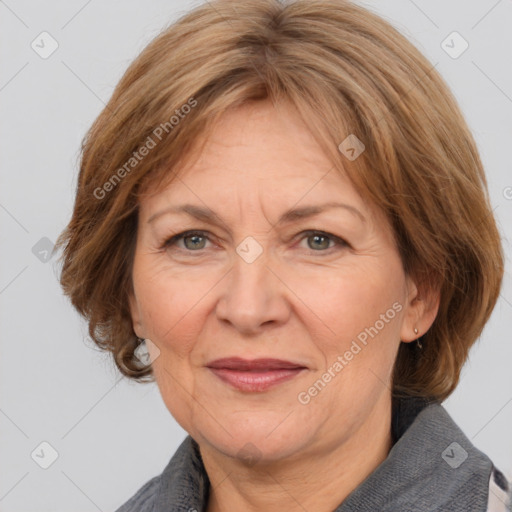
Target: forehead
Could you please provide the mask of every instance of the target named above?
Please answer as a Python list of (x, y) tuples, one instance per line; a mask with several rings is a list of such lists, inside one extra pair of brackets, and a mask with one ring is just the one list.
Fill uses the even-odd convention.
[(196, 171), (203, 167), (218, 164), (223, 167), (236, 168), (237, 174), (254, 175), (259, 169), (263, 173), (274, 171), (277, 176), (284, 173), (300, 176), (303, 172), (307, 174), (315, 167), (331, 167), (332, 163), (324, 153), (305, 122), (301, 118), (296, 110), (288, 103), (281, 103), (275, 106), (269, 101), (262, 101), (242, 105), (225, 113), (219, 120), (210, 134), (202, 151), (196, 155), (197, 160), (191, 165), (183, 165), (183, 175), (192, 169)]
[(176, 177), (171, 183), (155, 191), (148, 204), (160, 207), (166, 203), (185, 199), (210, 203), (213, 199), (219, 207), (226, 207), (235, 199), (248, 202), (247, 206), (258, 197), (265, 197), (273, 204), (285, 203), (289, 205), (302, 201), (309, 202), (318, 200), (329, 201), (349, 199), (364, 210), (365, 204), (344, 172), (340, 172), (339, 162), (335, 165), (322, 149), (307, 124), (289, 103), (274, 105), (267, 100), (242, 105), (223, 114), (199, 150), (193, 150), (189, 158), (172, 170)]

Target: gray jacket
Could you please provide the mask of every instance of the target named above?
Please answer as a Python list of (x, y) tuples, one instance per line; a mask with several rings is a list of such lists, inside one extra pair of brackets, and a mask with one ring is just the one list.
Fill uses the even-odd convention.
[[(394, 401), (392, 431), (394, 444), (386, 459), (336, 508), (335, 512), (511, 512), (512, 491), (511, 485), (486, 455), (474, 447), (440, 404), (419, 399), (408, 398)], [(162, 473), (149, 481), (127, 502), (116, 512), (204, 512), (208, 499), (209, 483), (197, 444), (189, 435), (180, 446)]]

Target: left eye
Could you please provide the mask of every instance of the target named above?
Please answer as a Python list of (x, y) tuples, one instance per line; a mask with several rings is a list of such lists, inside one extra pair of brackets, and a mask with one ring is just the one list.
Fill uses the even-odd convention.
[[(335, 246), (344, 247), (348, 246), (347, 242), (340, 238), (330, 234), (319, 231), (308, 231), (301, 233), (301, 240), (308, 240), (308, 248), (315, 252), (324, 252), (328, 249), (331, 249)], [(178, 247), (189, 252), (196, 252), (205, 248), (206, 242), (210, 240), (205, 231), (188, 231), (176, 235), (170, 238), (164, 243), (163, 247), (168, 248), (172, 246), (176, 246), (182, 240), (184, 247)]]
[(307, 231), (303, 233), (301, 240), (306, 239), (308, 242), (308, 248), (309, 248), (316, 252), (326, 252), (326, 249), (331, 249), (337, 246), (340, 248), (346, 247), (349, 245), (343, 239), (327, 233), (319, 231)]

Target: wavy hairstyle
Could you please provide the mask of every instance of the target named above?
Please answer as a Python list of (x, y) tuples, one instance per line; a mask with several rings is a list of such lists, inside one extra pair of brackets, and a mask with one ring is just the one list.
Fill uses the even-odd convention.
[[(138, 342), (132, 326), (128, 297), (133, 291), (131, 274), (137, 228), (138, 205), (143, 194), (173, 181), (172, 169), (206, 139), (221, 114), (248, 101), (270, 99), (275, 105), (284, 100), (292, 102), (339, 172), (347, 173), (361, 195), (383, 211), (392, 225), (405, 272), (415, 278), (425, 293), (432, 289), (440, 290), (440, 307), (433, 325), (422, 337), (423, 350), (417, 351), (412, 344), (401, 343), (393, 374), (394, 392), (444, 399), (455, 389), (470, 347), (477, 340), (497, 300), (503, 273), (503, 256), (500, 238), (490, 205), (484, 172), (474, 139), (451, 92), (433, 66), (406, 38), (379, 16), (347, 0), (246, 0), (239, 2), (212, 0), (181, 17), (155, 38), (129, 66), (110, 99), (83, 140), (76, 199), (71, 220), (58, 239), (57, 247), (63, 248), (61, 284), (77, 311), (88, 320), (90, 335), (99, 347), (111, 352), (121, 373), (134, 379), (151, 380), (151, 367), (143, 365), (134, 355)], [(365, 144), (365, 152), (351, 162), (337, 148), (352, 133)]]

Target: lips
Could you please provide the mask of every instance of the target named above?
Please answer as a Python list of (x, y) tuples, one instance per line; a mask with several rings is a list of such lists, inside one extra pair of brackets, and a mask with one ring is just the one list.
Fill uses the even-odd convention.
[(299, 363), (284, 360), (265, 358), (249, 360), (237, 358), (226, 358), (216, 360), (206, 366), (222, 381), (239, 391), (250, 392), (261, 392), (283, 383), (295, 377), (307, 369), (307, 368)]

